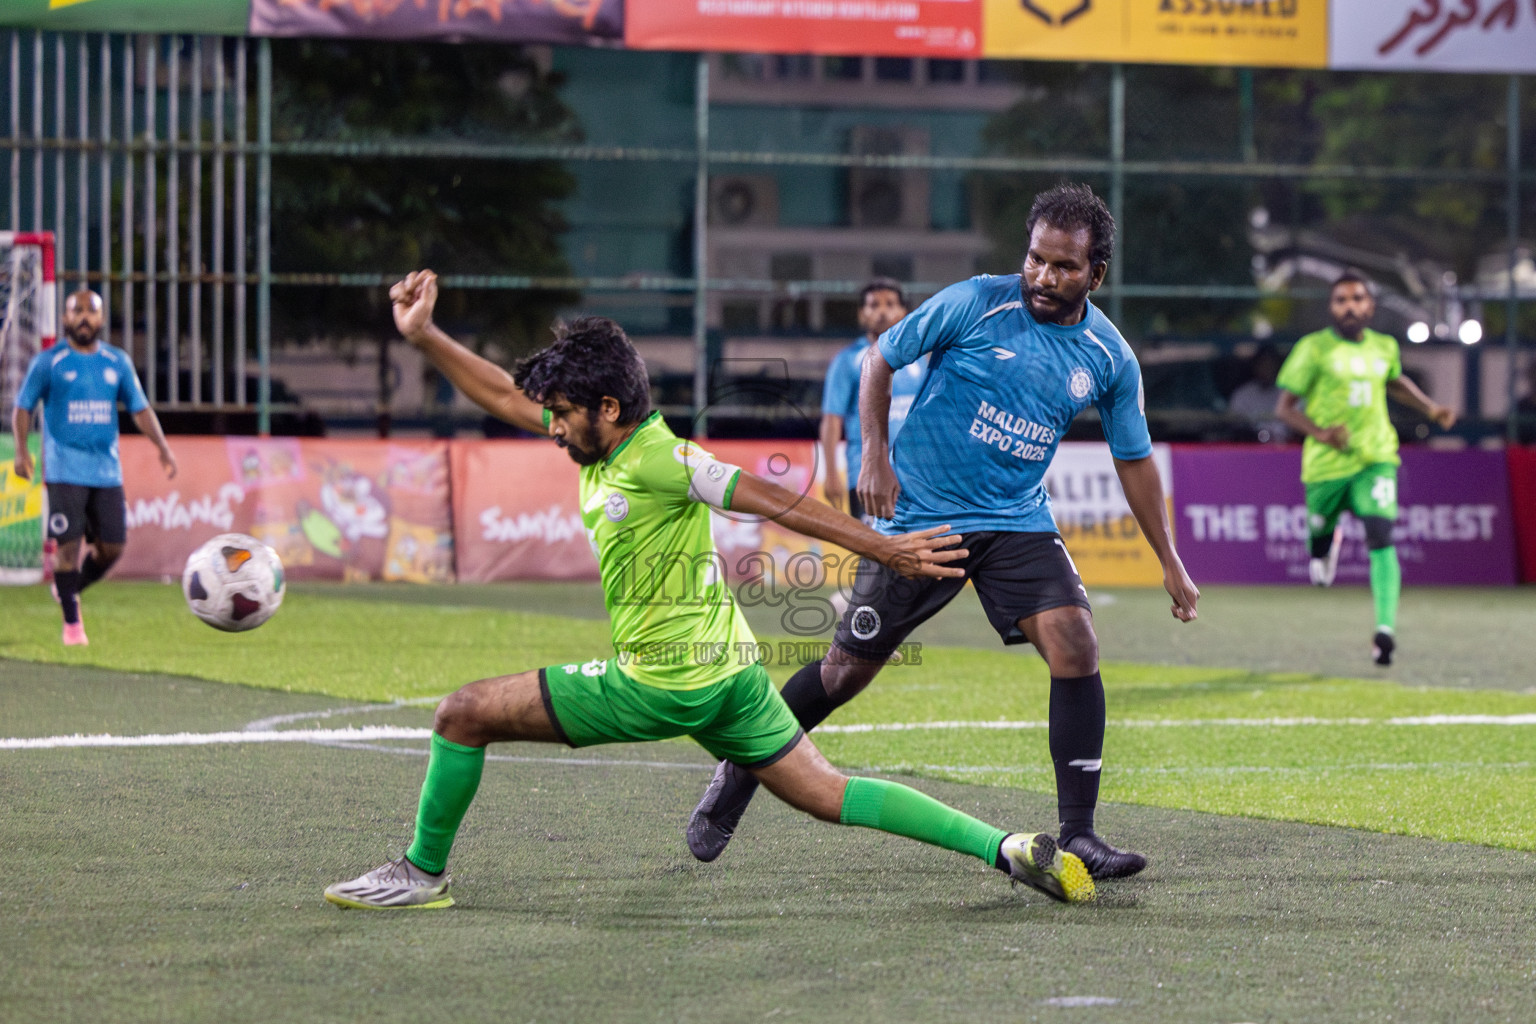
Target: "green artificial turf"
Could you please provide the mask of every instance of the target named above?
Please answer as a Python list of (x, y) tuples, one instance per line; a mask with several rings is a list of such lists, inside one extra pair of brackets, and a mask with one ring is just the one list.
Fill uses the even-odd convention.
[[(1109, 713), (1102, 795), (1104, 800), (1344, 826), (1536, 850), (1536, 828), (1526, 795), (1536, 790), (1531, 738), (1536, 725), (1536, 696), (1527, 693), (1402, 685), (1384, 680), (1354, 680), (1218, 668), (1111, 663), (1104, 666)], [(56, 610), (30, 590), (0, 590), (1, 657), (189, 676), (361, 702), (439, 697), (469, 680), (605, 654), (607, 627), (601, 620), (427, 603), (348, 599), (344, 587), (295, 588), (275, 620), (250, 634), (220, 634), (187, 615), (176, 588), (150, 584), (105, 584), (87, 595), (91, 647), (67, 650), (58, 644)], [(1052, 792), (1047, 743), (1048, 674), (1040, 660), (1011, 651), (928, 646), (911, 663), (888, 668), (858, 700), (839, 710), (816, 736), (828, 756), (844, 766)], [(1443, 722), (1442, 716), (1490, 716), (1494, 722)], [(849, 726), (947, 726), (851, 732)], [(781, 682), (795, 666), (775, 663), (771, 670)]]

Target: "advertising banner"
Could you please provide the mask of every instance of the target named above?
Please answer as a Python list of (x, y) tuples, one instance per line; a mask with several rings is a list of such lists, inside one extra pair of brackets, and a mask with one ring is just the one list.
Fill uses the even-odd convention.
[(34, 433), (29, 438), (29, 447), (33, 460), (33, 478), (30, 482), (17, 476), (12, 472), (16, 450), (14, 434), (0, 432), (0, 583), (31, 583), (42, 579), (44, 488), (40, 481), (40, 434)]
[(1364, 70), (1536, 73), (1536, 5), (1529, 0), (1373, 0), (1369, 3), (1333, 0), (1330, 15), (1329, 67)]
[[(1307, 516), (1300, 476), (1301, 448), (1176, 446), (1173, 455), (1179, 552), (1196, 583), (1308, 583), (1309, 554)], [(1406, 584), (1509, 584), (1515, 581), (1514, 538), (1505, 454), (1497, 451), (1437, 451), (1405, 448), (1398, 474), (1399, 514), (1393, 537)], [(1362, 525), (1346, 514), (1344, 540), (1335, 583), (1369, 583), (1369, 564)]]
[[(1162, 567), (1135, 520), (1121, 488), (1108, 445), (1095, 442), (1062, 442), (1044, 478), (1057, 526), (1081, 577), (1087, 586), (1161, 586)], [(1165, 493), (1172, 489), (1171, 449), (1166, 445), (1154, 445), (1153, 458), (1163, 481)]]
[(1536, 448), (1511, 445), (1506, 451), (1520, 568), (1521, 582), (1536, 582)]
[(250, 0), (0, 0), (0, 27), (33, 27), (55, 32), (117, 32), (211, 34), (237, 36), (246, 34), (251, 10)]
[(457, 578), (467, 583), (512, 580), (597, 580), (599, 570), (580, 516), (578, 494), (578, 468), (565, 451), (544, 440), (451, 441), (452, 496)]
[(704, 51), (745, 51), (763, 53), (861, 54), (883, 56), (979, 57), (982, 0), (626, 0), (625, 42), (631, 48)]
[(1327, 0), (984, 0), (983, 52), (986, 57), (1250, 66), (1323, 67), (1327, 59)]
[(224, 532), (249, 533), (276, 549), (290, 578), (446, 582), (453, 580), (453, 538), (449, 512), (449, 472), (447, 443), (352, 441), (317, 439), (176, 437), (171, 442), (181, 468), (175, 480), (166, 480), (151, 442), (141, 436), (124, 436), (121, 443), (129, 533), (127, 547), (115, 574), (124, 577), (179, 577), (186, 556), (207, 539)]
[(512, 42), (581, 44), (601, 39), (617, 39), (623, 36), (623, 0), (250, 0), (249, 34), (256, 36), (340, 37), (452, 41), (493, 40)]

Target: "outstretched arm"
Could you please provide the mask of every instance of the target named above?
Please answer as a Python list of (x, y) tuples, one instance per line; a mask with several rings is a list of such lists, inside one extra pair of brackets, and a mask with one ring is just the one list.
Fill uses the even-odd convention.
[(1165, 497), (1159, 473), (1153, 458), (1149, 457), (1127, 461), (1115, 459), (1114, 465), (1133, 515), (1163, 567), (1165, 588), (1173, 599), (1172, 614), (1181, 621), (1188, 622), (1196, 618), (1199, 591), (1186, 571), (1176, 551), (1167, 517)]
[(1436, 403), (1425, 394), (1414, 382), (1405, 375), (1401, 375), (1385, 383), (1389, 396), (1425, 415), (1443, 429), (1450, 429), (1456, 423), (1456, 413), (1450, 407)]
[(859, 393), (859, 414), (862, 438), (862, 463), (857, 491), (867, 513), (879, 518), (888, 518), (893, 515), (900, 487), (889, 461), (889, 412), (894, 371), (877, 346), (872, 346), (867, 352), (863, 361)]
[(846, 500), (846, 489), (836, 461), (837, 445), (842, 439), (845, 421), (843, 417), (824, 413), (821, 417), (819, 425), (819, 438), (824, 476), (824, 489), (829, 505), (839, 511), (843, 511)]
[(950, 535), (946, 526), (892, 536), (880, 534), (859, 521), (812, 498), (794, 492), (742, 470), (730, 499), (730, 511), (764, 516), (784, 527), (807, 536), (835, 544), (888, 566), (905, 576), (964, 577), (964, 570), (946, 564), (967, 557), (969, 551), (952, 547), (961, 539), (956, 535)]
[(173, 479), (177, 474), (178, 469), (176, 460), (167, 442), (157, 416), (151, 407), (146, 407), (133, 414), (134, 423), (142, 433), (148, 436), (158, 449), (160, 462), (168, 480)]
[(435, 367), (476, 404), (495, 417), (537, 434), (546, 434), (543, 406), (522, 392), (505, 369), (467, 349), (439, 328), (431, 319), (437, 296), (437, 277), (433, 271), (423, 270), (412, 273), (390, 288), (395, 324), (408, 342), (422, 351)]
[(31, 481), (34, 471), (34, 466), (28, 445), (28, 441), (32, 419), (30, 410), (24, 409), (18, 405), (13, 411), (12, 420), (12, 427), (16, 451), (13, 462), (13, 472), (21, 479)]

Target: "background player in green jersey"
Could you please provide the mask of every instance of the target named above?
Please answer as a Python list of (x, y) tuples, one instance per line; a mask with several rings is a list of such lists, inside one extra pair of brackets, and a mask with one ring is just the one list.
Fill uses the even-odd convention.
[(954, 577), (964, 572), (947, 564), (967, 556), (946, 525), (890, 537), (831, 508), (718, 461), (696, 444), (678, 439), (651, 406), (644, 364), (617, 323), (586, 316), (556, 330), (556, 341), (508, 372), (457, 344), (430, 320), (437, 294), (435, 274), (421, 270), (391, 288), (396, 325), (458, 387), (490, 413), (524, 428), (551, 434), (581, 467), (581, 516), (597, 555), (614, 646), (600, 657), (473, 682), (438, 705), (413, 841), (403, 857), (326, 890), (326, 899), (339, 906), (372, 909), (438, 908), (452, 905), (445, 865), (456, 834), (477, 790), (489, 742), (516, 740), (586, 745), (691, 736), (715, 756), (739, 763), (782, 800), (823, 820), (874, 828), (970, 854), (1064, 903), (1091, 899), (1094, 885), (1080, 858), (1060, 850), (1050, 834), (1005, 833), (898, 783), (844, 776), (829, 764), (806, 735), (756, 659), (756, 642), (730, 591), (710, 531), (711, 508), (769, 516), (788, 528), (843, 546), (909, 576)]
[(1387, 395), (1423, 413), (1444, 429), (1454, 426), (1455, 411), (1432, 400), (1402, 373), (1398, 343), (1394, 337), (1368, 329), (1376, 307), (1369, 282), (1352, 271), (1336, 279), (1329, 294), (1332, 326), (1301, 338), (1282, 367), (1278, 381), (1282, 392), (1275, 411), (1290, 429), (1305, 435), (1301, 477), (1305, 488), (1311, 549), (1310, 575), (1313, 585), (1328, 586), (1334, 579), (1341, 540), (1339, 517), (1348, 508), (1364, 525), (1370, 560), (1370, 578), (1376, 617), (1372, 654), (1375, 664), (1390, 666), (1395, 645), (1396, 618), (1402, 577), (1391, 535), (1397, 512), (1398, 438), (1388, 416)]

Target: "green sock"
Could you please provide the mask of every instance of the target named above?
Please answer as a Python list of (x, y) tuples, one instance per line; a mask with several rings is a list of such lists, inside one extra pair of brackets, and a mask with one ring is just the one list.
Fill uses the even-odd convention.
[(977, 857), (994, 867), (999, 846), (1008, 833), (954, 809), (922, 793), (901, 784), (856, 776), (848, 780), (839, 820), (844, 824), (878, 829)]
[(410, 862), (422, 870), (437, 874), (443, 873), (457, 831), (478, 789), (485, 759), (485, 749), (458, 745), (433, 732), (429, 763), (419, 802), (414, 839), (406, 854)]
[(1376, 615), (1377, 629), (1394, 633), (1401, 588), (1401, 570), (1395, 547), (1389, 546), (1369, 551), (1370, 581)]

